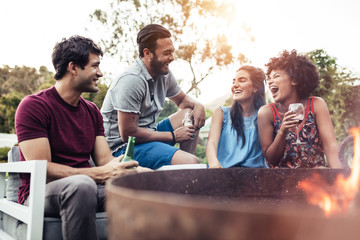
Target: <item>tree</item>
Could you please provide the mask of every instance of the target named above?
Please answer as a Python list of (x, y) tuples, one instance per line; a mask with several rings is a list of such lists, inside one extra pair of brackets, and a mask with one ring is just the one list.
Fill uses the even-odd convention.
[(360, 96), (360, 88), (354, 84), (359, 78), (349, 71), (347, 69), (339, 67), (336, 62), (336, 58), (331, 57), (323, 49), (318, 49), (307, 53), (307, 54), (317, 67), (320, 75), (320, 83), (314, 94), (323, 98), (327, 104), (335, 130), (335, 132), (338, 141), (342, 141), (348, 134), (349, 127), (354, 126), (358, 126), (360, 123), (360, 110), (358, 109)]
[(0, 132), (5, 133), (13, 133), (15, 132), (14, 125), (15, 113), (18, 106), (20, 102), (23, 98), (25, 96), (23, 93), (15, 92), (17, 91), (12, 91), (11, 93), (5, 94), (0, 97)]
[(38, 69), (25, 66), (20, 66), (22, 67), (16, 65), (12, 68), (7, 65), (2, 66), (4, 67), (0, 67), (0, 96), (10, 93), (14, 91), (28, 95), (38, 91), (42, 84), (47, 83), (54, 83), (55, 81), (53, 78), (54, 74), (50, 71), (44, 66), (42, 66)]
[(88, 100), (95, 103), (100, 110), (101, 107), (108, 89), (108, 86), (104, 84), (98, 83), (98, 85), (99, 91), (95, 93), (96, 92), (84, 92), (81, 96)]
[[(146, 25), (152, 23), (157, 23), (163, 25), (171, 31), (176, 45), (178, 45), (176, 53), (177, 57), (180, 61), (188, 66), (188, 71), (192, 78), (186, 93), (194, 93), (197, 97), (200, 93), (198, 85), (206, 79), (215, 69), (219, 69), (232, 63), (235, 59), (243, 63), (247, 61), (246, 57), (242, 54), (238, 53), (233, 53), (231, 45), (228, 42), (228, 37), (223, 30), (231, 23), (232, 17), (232, 9), (231, 5), (212, 0), (136, 0), (132, 1), (118, 0), (111, 3), (109, 11), (97, 9), (90, 17), (92, 22), (101, 24), (98, 30), (103, 29), (101, 44), (105, 50), (105, 53), (111, 56), (116, 56), (123, 62), (132, 62), (137, 56), (136, 35), (139, 30)], [(251, 41), (255, 41), (247, 28), (244, 33)], [(242, 35), (239, 31), (232, 37)]]
[(49, 88), (55, 84), (56, 80), (55, 81), (54, 76), (55, 74), (47, 69), (45, 66), (41, 66), (39, 69), (39, 72), (43, 79), (43, 81), (42, 83), (39, 87), (36, 92)]
[[(54, 85), (56, 81), (54, 78), (54, 73), (49, 70), (44, 66), (41, 66), (38, 70), (34, 68), (23, 66), (22, 67), (16, 66), (12, 68), (6, 65), (0, 68), (0, 132), (9, 133), (14, 133), (14, 120), (17, 107), (21, 100), (26, 96), (48, 88)], [(99, 90), (98, 93), (84, 93), (83, 97), (88, 100), (94, 102), (100, 109), (108, 89), (107, 85), (99, 83), (98, 86)]]
[(162, 111), (159, 116), (157, 120), (157, 122), (159, 122), (166, 118), (172, 114), (178, 111), (178, 107), (172, 101), (168, 100), (166, 100), (164, 104), (163, 110)]
[(0, 132), (10, 133), (14, 133), (14, 120), (15, 114), (17, 107), (20, 102), (25, 96), (33, 93), (38, 91), (44, 84), (48, 84), (54, 81), (53, 76), (54, 74), (50, 71), (44, 66), (41, 66), (38, 71), (37, 69), (25, 66), (16, 66), (12, 68), (6, 65), (2, 66), (4, 67), (0, 67)]
[(20, 67), (16, 65), (13, 69), (8, 66), (4, 66), (0, 71), (1, 77), (1, 82), (2, 82), (0, 91), (1, 95), (9, 93), (13, 91), (21, 92), (25, 94), (29, 94), (35, 91), (40, 84), (41, 79), (39, 74), (36, 69), (24, 66)]

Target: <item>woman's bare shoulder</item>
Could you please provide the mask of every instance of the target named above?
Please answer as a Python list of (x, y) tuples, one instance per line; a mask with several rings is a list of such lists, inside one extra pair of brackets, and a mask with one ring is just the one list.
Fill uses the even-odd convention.
[(258, 111), (258, 117), (261, 117), (272, 116), (272, 110), (270, 106), (268, 105), (263, 105), (263, 107), (262, 105)]

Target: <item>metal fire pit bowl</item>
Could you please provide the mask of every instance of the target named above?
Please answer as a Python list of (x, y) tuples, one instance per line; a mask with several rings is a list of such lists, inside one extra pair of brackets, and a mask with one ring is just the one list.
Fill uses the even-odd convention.
[(122, 239), (133, 240), (152, 239), (156, 240), (167, 239), (217, 239), (221, 240), (284, 239), (327, 239), (360, 239), (360, 214), (355, 210), (346, 215), (326, 218), (320, 208), (307, 204), (305, 193), (297, 188), (299, 182), (312, 177), (315, 172), (329, 183), (333, 183), (338, 174), (349, 175), (348, 171), (336, 169), (254, 169), (232, 168), (230, 169), (209, 169), (158, 171), (123, 176), (110, 180), (106, 187), (107, 199), (106, 206), (108, 217), (109, 240)]

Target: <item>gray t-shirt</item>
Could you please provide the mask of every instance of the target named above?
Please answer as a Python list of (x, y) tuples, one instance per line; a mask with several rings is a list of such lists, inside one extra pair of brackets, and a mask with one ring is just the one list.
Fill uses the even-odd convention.
[[(141, 127), (156, 130), (156, 120), (163, 108), (166, 97), (171, 98), (179, 94), (181, 90), (171, 72), (166, 75), (162, 75), (156, 76), (154, 80), (150, 75), (145, 65), (139, 57), (132, 66), (115, 80), (112, 83), (106, 95), (101, 109), (101, 113), (104, 121), (105, 135), (110, 147), (111, 151), (115, 152), (126, 145), (122, 140), (119, 132), (118, 123), (117, 111), (128, 112), (139, 114), (138, 126)], [(153, 91), (151, 85), (153, 85)]]

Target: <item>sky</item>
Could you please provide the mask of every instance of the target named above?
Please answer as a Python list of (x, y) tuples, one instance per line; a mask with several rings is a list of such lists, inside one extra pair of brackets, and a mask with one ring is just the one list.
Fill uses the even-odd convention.
[[(253, 65), (263, 68), (270, 58), (276, 56), (284, 49), (289, 50), (295, 49), (303, 53), (321, 48), (326, 50), (329, 55), (336, 58), (339, 65), (347, 68), (356, 73), (360, 73), (360, 67), (358, 60), (360, 53), (360, 15), (358, 11), (360, 7), (360, 0), (304, 0), (300, 1), (284, 0), (234, 0), (235, 22), (239, 25), (229, 31), (237, 32), (244, 23), (251, 29), (251, 33), (256, 40), (251, 44), (247, 41), (234, 43), (235, 47), (240, 47)], [(97, 8), (106, 9), (112, 0), (5, 0), (0, 2), (0, 28), (2, 32), (0, 39), (0, 65), (23, 65), (37, 68), (44, 65), (52, 71), (51, 54), (54, 45), (64, 37), (68, 37), (75, 34), (86, 36), (98, 41), (101, 37), (95, 32), (86, 31), (85, 28), (91, 26), (89, 15)], [(209, 76), (199, 88), (203, 91), (198, 100), (205, 103), (229, 93), (233, 76), (236, 68)], [(116, 61), (104, 58), (101, 64), (101, 68), (105, 74), (117, 74), (124, 70)], [(178, 64), (172, 64), (172, 70), (176, 76), (182, 75), (182, 69), (177, 68)], [(186, 80), (189, 76), (180, 76)]]

